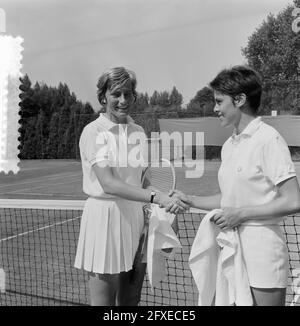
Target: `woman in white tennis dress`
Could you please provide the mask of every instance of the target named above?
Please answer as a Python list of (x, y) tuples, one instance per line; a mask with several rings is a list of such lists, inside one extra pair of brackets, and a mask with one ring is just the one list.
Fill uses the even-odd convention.
[(89, 286), (92, 305), (103, 305), (107, 306), (122, 305), (137, 305), (139, 302), (144, 273), (140, 273), (140, 279), (132, 285), (130, 281), (130, 275), (139, 240), (144, 224), (144, 220), (142, 208), (143, 202), (153, 202), (164, 206), (171, 205), (173, 213), (183, 210), (188, 207), (176, 196), (170, 197), (166, 193), (156, 192), (141, 188), (141, 177), (144, 166), (137, 159), (135, 155), (128, 155), (136, 144), (134, 140), (143, 138), (144, 132), (142, 128), (134, 123), (132, 119), (128, 116), (130, 109), (136, 98), (136, 78), (134, 73), (122, 67), (117, 67), (109, 70), (100, 77), (97, 85), (99, 102), (105, 107), (106, 111), (84, 128), (80, 140), (80, 150), (83, 174), (83, 190), (89, 196), (84, 207), (75, 261), (75, 267), (89, 271)]
[(211, 196), (190, 196), (190, 202), (191, 206), (208, 210), (221, 207), (222, 211), (214, 216), (213, 222), (223, 230), (238, 227), (244, 258), (252, 293), (254, 305), (284, 305), (288, 274), (288, 251), (279, 224), (283, 217), (300, 211), (300, 191), (294, 167), (287, 144), (279, 133), (272, 127), (264, 123), (257, 114), (260, 103), (262, 89), (260, 79), (256, 72), (246, 67), (237, 66), (230, 69), (221, 71), (209, 85), (214, 90), (215, 104), (214, 111), (218, 116), (223, 127), (234, 126), (234, 133), (223, 145), (221, 155), (222, 162), (218, 173), (218, 177), (221, 193)]

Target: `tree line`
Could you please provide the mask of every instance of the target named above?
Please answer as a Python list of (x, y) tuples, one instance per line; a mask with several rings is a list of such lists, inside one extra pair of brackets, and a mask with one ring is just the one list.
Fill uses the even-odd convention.
[[(20, 88), (21, 92), (20, 97), (20, 153), (19, 155), (20, 159), (80, 159), (80, 154), (78, 145), (80, 136), (84, 127), (90, 122), (96, 119), (99, 115), (89, 103), (83, 103), (77, 99), (75, 94), (69, 90), (69, 87), (65, 84), (60, 83), (57, 87), (50, 87), (44, 83), (36, 82), (33, 86), (28, 75), (25, 76), (20, 78)], [(139, 93), (136, 101), (133, 106), (131, 115), (136, 122), (143, 126), (149, 136), (152, 131), (159, 131), (158, 118), (165, 117), (176, 117), (185, 115), (182, 105), (183, 97), (174, 86), (171, 92), (160, 92), (154, 91), (151, 97), (146, 93)]]
[(74, 93), (71, 93), (67, 85), (61, 83), (56, 87), (50, 87), (45, 84), (36, 83), (33, 87), (27, 74), (20, 79), (21, 100), (20, 103), (20, 153), (19, 155), (20, 159), (63, 159), (79, 158), (79, 154), (78, 143), (81, 132), (85, 125), (95, 119), (96, 115), (92, 107), (89, 103), (83, 103), (77, 99)]

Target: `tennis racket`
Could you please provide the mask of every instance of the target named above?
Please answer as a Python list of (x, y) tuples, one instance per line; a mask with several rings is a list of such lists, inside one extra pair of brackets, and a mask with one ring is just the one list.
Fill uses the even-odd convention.
[[(176, 175), (174, 167), (170, 161), (166, 159), (160, 159), (159, 161), (151, 162), (151, 165), (147, 167), (142, 176), (141, 184), (143, 188), (168, 193), (176, 188)], [(147, 247), (149, 224), (149, 219), (152, 212), (151, 209), (151, 205), (150, 203), (143, 206), (144, 218), (144, 227), (140, 238), (138, 247), (133, 264), (133, 268), (131, 280), (131, 283), (135, 283), (138, 279), (139, 269), (142, 264), (147, 253)], [(178, 231), (178, 222), (176, 216), (175, 216), (172, 227), (176, 234)], [(168, 253), (169, 249), (163, 249)]]

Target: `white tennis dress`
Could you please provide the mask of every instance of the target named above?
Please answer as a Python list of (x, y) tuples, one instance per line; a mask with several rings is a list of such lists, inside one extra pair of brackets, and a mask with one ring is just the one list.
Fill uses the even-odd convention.
[[(270, 202), (277, 194), (277, 185), (281, 182), (292, 177), (296, 176), (295, 170), (287, 144), (279, 133), (272, 127), (266, 124), (258, 117), (249, 123), (241, 134), (230, 137), (223, 145), (221, 154), (222, 162), (218, 174), (219, 183), (222, 195), (221, 202), (221, 207), (237, 207), (261, 205)], [(239, 226), (241, 243), (250, 285), (259, 288), (282, 288), (287, 286), (288, 270), (288, 253), (284, 237), (279, 225), (283, 217), (263, 220), (251, 220)]]
[[(80, 150), (83, 174), (83, 190), (89, 197), (85, 204), (82, 217), (75, 261), (75, 267), (96, 273), (107, 273), (112, 274), (131, 270), (144, 222), (142, 203), (127, 200), (111, 195), (105, 194), (93, 170), (92, 166), (97, 163), (106, 164), (113, 167), (113, 173), (129, 184), (141, 186), (141, 176), (143, 168), (142, 161), (138, 161), (138, 154), (134, 160), (133, 164), (128, 164), (129, 153), (136, 144), (134, 136), (141, 134), (145, 135), (143, 129), (131, 120), (125, 125), (115, 124), (101, 114), (98, 118), (85, 127), (80, 138)], [(128, 141), (128, 137), (132, 140), (132, 144)]]

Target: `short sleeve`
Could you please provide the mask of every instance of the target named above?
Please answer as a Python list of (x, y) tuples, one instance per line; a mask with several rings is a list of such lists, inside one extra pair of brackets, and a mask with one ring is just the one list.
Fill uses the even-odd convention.
[(292, 177), (296, 175), (295, 168), (291, 158), (291, 155), (287, 144), (283, 138), (280, 134), (275, 134), (269, 139), (268, 139), (263, 148), (263, 162), (262, 166), (264, 174), (271, 180), (274, 185), (277, 185), (283, 181)]
[(91, 166), (97, 163), (109, 164), (109, 148), (108, 139), (107, 135), (105, 131), (88, 130), (83, 133), (82, 138), (80, 142), (80, 150), (86, 159), (91, 165)]

